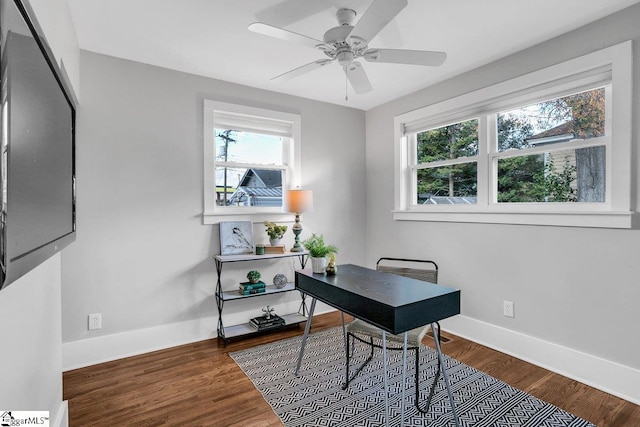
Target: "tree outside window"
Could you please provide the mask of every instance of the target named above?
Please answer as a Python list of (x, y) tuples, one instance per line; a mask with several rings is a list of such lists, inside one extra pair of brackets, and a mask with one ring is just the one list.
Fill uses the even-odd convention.
[(571, 148), (571, 141), (602, 137), (605, 133), (605, 88), (600, 88), (547, 101), (498, 114), (497, 119), (498, 151), (522, 150), (523, 154), (530, 149), (549, 146), (549, 151), (534, 155), (524, 155), (498, 159), (498, 202), (605, 202), (605, 145), (581, 148)]
[(478, 121), (475, 119), (417, 133), (417, 155), (418, 163), (429, 166), (418, 170), (417, 175), (417, 191), (418, 203), (432, 204), (445, 203), (475, 203), (477, 191), (477, 162), (460, 160), (466, 158), (474, 158), (478, 153)]

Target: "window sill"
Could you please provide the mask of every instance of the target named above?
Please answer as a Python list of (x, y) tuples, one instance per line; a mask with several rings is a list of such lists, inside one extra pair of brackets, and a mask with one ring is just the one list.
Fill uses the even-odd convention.
[(227, 221), (250, 221), (253, 223), (261, 223), (265, 221), (290, 222), (295, 222), (295, 215), (291, 213), (275, 212), (224, 212), (218, 213), (204, 212), (202, 215), (204, 225), (216, 224)]
[(462, 211), (440, 211), (436, 212), (400, 210), (392, 211), (394, 220), (405, 221), (419, 221), (442, 222), (503, 224), (556, 226), (573, 227), (626, 229), (632, 228), (634, 212), (590, 212), (586, 213), (564, 212), (516, 212)]

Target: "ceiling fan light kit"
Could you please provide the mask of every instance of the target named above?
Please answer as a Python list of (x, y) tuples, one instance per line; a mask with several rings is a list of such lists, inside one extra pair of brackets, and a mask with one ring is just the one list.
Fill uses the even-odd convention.
[(272, 81), (286, 81), (324, 66), (335, 61), (342, 67), (347, 79), (353, 88), (356, 94), (363, 94), (371, 91), (372, 87), (364, 68), (356, 59), (361, 58), (368, 62), (403, 64), (425, 66), (440, 66), (446, 59), (446, 53), (416, 50), (394, 49), (369, 49), (368, 44), (399, 12), (407, 6), (407, 0), (375, 0), (354, 26), (352, 25), (357, 14), (354, 10), (346, 8), (339, 9), (335, 14), (339, 25), (328, 30), (324, 35), (322, 41), (261, 22), (252, 23), (247, 29), (256, 33), (315, 48), (324, 53), (330, 59), (321, 59), (294, 69), (273, 78)]

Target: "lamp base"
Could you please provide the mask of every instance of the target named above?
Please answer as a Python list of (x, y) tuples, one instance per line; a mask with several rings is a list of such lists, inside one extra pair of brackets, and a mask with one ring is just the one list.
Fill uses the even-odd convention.
[(305, 250), (304, 249), (300, 243), (300, 237), (299, 237), (302, 231), (302, 227), (299, 220), (300, 218), (300, 214), (296, 213), (294, 226), (293, 224), (292, 229), (295, 237), (295, 241), (293, 246), (290, 251), (291, 252), (302, 252)]

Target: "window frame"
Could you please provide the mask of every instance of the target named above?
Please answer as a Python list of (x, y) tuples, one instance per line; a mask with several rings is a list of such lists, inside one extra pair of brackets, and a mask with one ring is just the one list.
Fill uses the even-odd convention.
[[(293, 220), (293, 215), (283, 211), (286, 201), (286, 190), (300, 186), (301, 173), (300, 169), (301, 159), (301, 116), (297, 114), (243, 105), (204, 99), (203, 106), (203, 151), (204, 155), (203, 224), (213, 224), (223, 221), (249, 220), (256, 222), (273, 219), (274, 215), (279, 217), (280, 221)], [(251, 132), (260, 133), (261, 129), (265, 133), (272, 133), (268, 129), (281, 123), (288, 129), (289, 136), (283, 135), (283, 161), (282, 165), (269, 165), (242, 163), (230, 161), (224, 162), (216, 161), (216, 148), (215, 133), (216, 123), (224, 119), (224, 123), (233, 123), (234, 119), (240, 122), (249, 123)], [(283, 191), (282, 207), (254, 206), (217, 206), (215, 198), (216, 189), (215, 168), (221, 164), (233, 167), (281, 170), (283, 175), (282, 187)], [(247, 131), (247, 125), (240, 127)], [(282, 129), (276, 132), (283, 133)]]
[[(632, 228), (631, 195), (631, 178), (632, 76), (631, 41), (623, 43), (484, 88), (396, 116), (394, 120), (395, 144), (395, 190), (393, 218), (397, 220), (494, 223), (619, 228)], [(601, 144), (604, 137), (606, 150), (606, 201), (597, 203), (498, 203), (493, 183), (497, 181), (497, 159), (511, 154), (500, 153), (490, 142), (497, 140), (496, 118), (498, 112), (589, 89), (607, 82), (611, 85), (607, 90), (606, 115), (606, 136), (573, 144), (578, 148)], [(478, 192), (476, 205), (419, 205), (415, 203), (416, 178), (414, 166), (416, 132), (460, 122), (478, 118)]]

